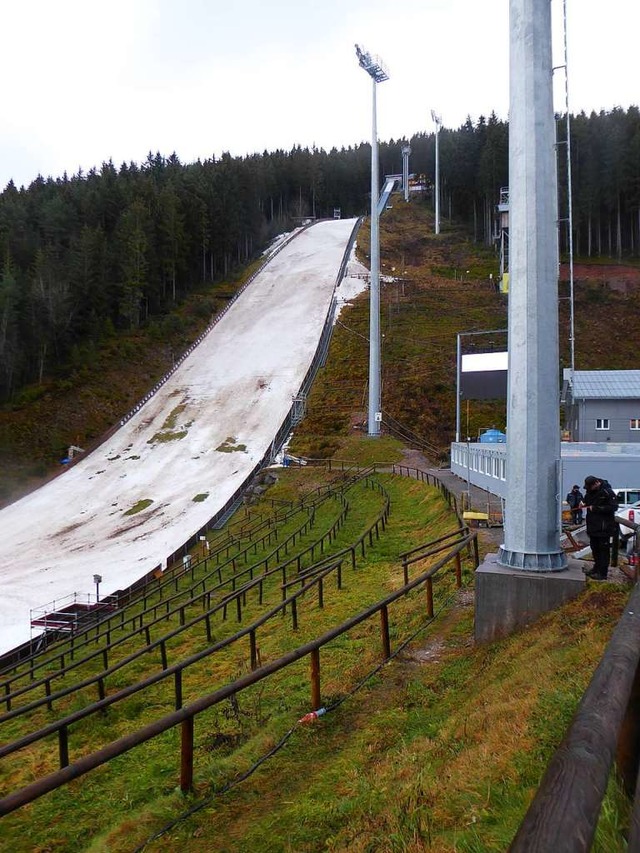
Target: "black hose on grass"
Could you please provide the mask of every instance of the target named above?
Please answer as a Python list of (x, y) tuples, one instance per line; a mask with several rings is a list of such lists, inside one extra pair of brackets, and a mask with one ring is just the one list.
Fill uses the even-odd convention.
[[(261, 765), (278, 752), (287, 742), (298, 727), (314, 715), (308, 714), (291, 727), (275, 745), (244, 772), (227, 784), (215, 791), (211, 795), (180, 814), (156, 832), (134, 850), (134, 853), (141, 853), (147, 845), (163, 836), (180, 823), (211, 804), (219, 796), (227, 792), (251, 776)], [(395, 658), (421, 633), (430, 626), (455, 597), (455, 592), (447, 598), (436, 612), (400, 645), (390, 656), (368, 673), (348, 692), (322, 709), (323, 713), (328, 713), (335, 710), (349, 698), (354, 695), (370, 680), (376, 675), (391, 661)]]

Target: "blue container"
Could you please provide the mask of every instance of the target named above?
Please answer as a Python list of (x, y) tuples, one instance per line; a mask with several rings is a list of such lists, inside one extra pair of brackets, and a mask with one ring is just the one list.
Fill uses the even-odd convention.
[(496, 429), (491, 429), (484, 432), (479, 438), (479, 443), (506, 443), (506, 434)]

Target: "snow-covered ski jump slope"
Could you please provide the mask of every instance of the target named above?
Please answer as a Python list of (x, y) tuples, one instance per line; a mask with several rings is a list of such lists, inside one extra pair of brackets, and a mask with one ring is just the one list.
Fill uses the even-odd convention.
[[(30, 609), (72, 593), (93, 591), (93, 573), (102, 575), (101, 596), (130, 585), (175, 552), (229, 500), (265, 454), (289, 410), (312, 361), (333, 295), (336, 278), (356, 220), (320, 222), (300, 233), (269, 262), (192, 353), (139, 411), (102, 445), (54, 480), (0, 512), (0, 654), (31, 638)], [(142, 501), (151, 501), (147, 508), (129, 515), (124, 514)]]

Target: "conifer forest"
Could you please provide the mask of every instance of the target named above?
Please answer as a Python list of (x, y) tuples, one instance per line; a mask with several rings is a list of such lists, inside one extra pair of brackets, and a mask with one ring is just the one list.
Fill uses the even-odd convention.
[[(332, 217), (337, 207), (344, 218), (367, 213), (370, 201), (370, 144), (364, 143), (345, 149), (328, 151), (298, 147), (242, 157), (222, 156), (184, 165), (176, 155), (149, 154), (143, 164), (107, 162), (85, 174), (35, 179), (28, 187), (17, 188), (11, 181), (0, 195), (0, 401), (8, 401), (19, 389), (48, 375), (61, 375), (86, 348), (118, 329), (132, 329), (162, 321), (170, 308), (195, 289), (221, 281), (237, 266), (257, 257), (274, 236), (307, 217)], [(573, 195), (574, 252), (583, 258), (603, 256), (619, 259), (640, 255), (640, 110), (633, 108), (572, 116), (570, 124)], [(441, 216), (466, 223), (475, 240), (492, 243), (494, 213), (501, 187), (508, 186), (508, 123), (493, 116), (440, 132)], [(411, 138), (410, 172), (425, 176), (428, 187), (434, 183), (435, 135), (423, 133)], [(560, 239), (561, 250), (566, 251), (566, 116), (557, 116)], [(380, 143), (380, 175), (401, 173), (403, 139)]]

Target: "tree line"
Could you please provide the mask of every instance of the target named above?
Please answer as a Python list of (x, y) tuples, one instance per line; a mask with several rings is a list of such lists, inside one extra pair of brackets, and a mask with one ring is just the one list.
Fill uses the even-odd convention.
[[(17, 188), (11, 181), (0, 195), (0, 399), (7, 399), (22, 386), (64, 368), (74, 347), (96, 341), (118, 329), (134, 329), (165, 313), (193, 289), (224, 279), (234, 267), (256, 257), (274, 235), (307, 217), (331, 217), (338, 207), (343, 217), (364, 214), (369, 208), (370, 144), (328, 151), (298, 147), (242, 157), (223, 156), (184, 165), (176, 155), (149, 154), (144, 163), (103, 164), (99, 169), (55, 179), (38, 176), (28, 187)], [(571, 117), (574, 214), (574, 243), (577, 253), (621, 256), (640, 252), (640, 112), (634, 107)], [(508, 124), (494, 115), (439, 132), (442, 215), (469, 223), (475, 238), (489, 244), (493, 240), (494, 212), (501, 187), (508, 185)], [(435, 134), (423, 133), (411, 137), (410, 171), (426, 176), (428, 186), (434, 182)], [(401, 174), (403, 139), (380, 143), (381, 174)], [(560, 208), (567, 193), (563, 149), (566, 122), (558, 118)]]

